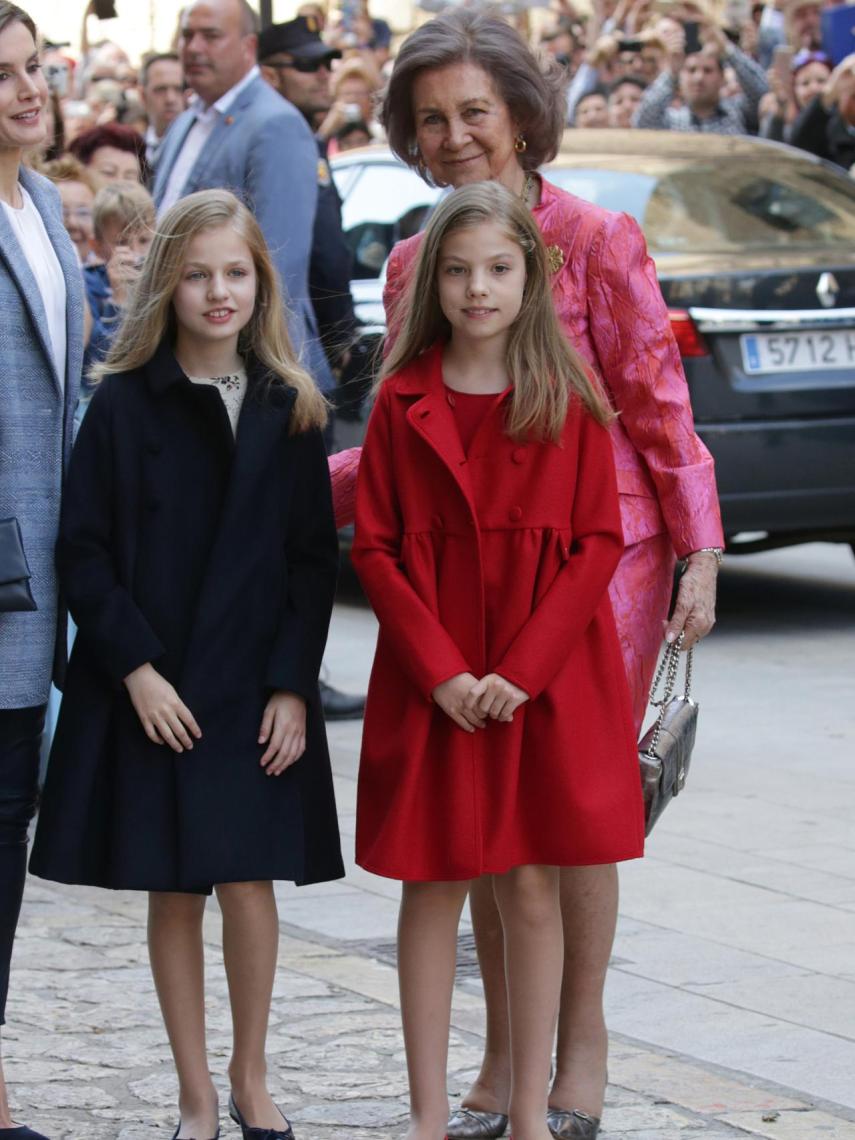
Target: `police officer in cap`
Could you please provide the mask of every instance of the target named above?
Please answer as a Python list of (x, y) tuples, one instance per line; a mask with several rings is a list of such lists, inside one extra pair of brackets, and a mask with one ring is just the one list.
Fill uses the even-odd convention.
[(311, 17), (301, 17), (288, 22), (270, 26), (259, 35), (258, 56), (264, 78), (302, 113), (315, 134), (318, 147), (318, 200), (310, 267), (310, 293), (325, 351), (333, 371), (340, 370), (354, 336), (355, 325), (350, 288), (352, 257), (342, 232), (340, 199), (331, 176), (326, 154), (328, 133), (317, 133), (323, 121), (328, 118), (332, 103), (330, 85), (332, 61), (342, 54), (321, 41), (317, 21)]
[[(331, 176), (326, 153), (328, 132), (318, 133), (320, 125), (330, 118), (332, 103), (330, 85), (332, 60), (342, 57), (340, 52), (330, 48), (321, 40), (318, 22), (313, 17), (301, 17), (288, 22), (270, 26), (259, 34), (258, 58), (263, 78), (302, 113), (315, 135), (318, 147), (318, 197), (309, 272), (310, 296), (317, 320), (321, 342), (333, 372), (338, 374), (346, 366), (356, 326), (350, 290), (352, 257), (342, 231), (341, 202)], [(364, 697), (341, 692), (321, 681), (321, 695), (326, 719), (347, 719), (361, 716), (364, 710)]]

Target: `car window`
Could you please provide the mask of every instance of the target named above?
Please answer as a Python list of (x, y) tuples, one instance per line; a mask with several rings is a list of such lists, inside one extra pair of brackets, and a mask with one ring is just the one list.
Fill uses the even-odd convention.
[(343, 199), (342, 210), (343, 229), (354, 259), (354, 279), (377, 278), (394, 244), (420, 230), (431, 207), (441, 192), (427, 185), (415, 172), (402, 165), (390, 162), (364, 165), (356, 178), (351, 174), (352, 168), (344, 168), (347, 176), (340, 181), (336, 172), (336, 182)]
[[(855, 184), (841, 174), (771, 151), (758, 171), (758, 164), (724, 159), (715, 163), (658, 160), (652, 173), (642, 175), (604, 163), (604, 168), (570, 167), (549, 169), (546, 176), (567, 191), (603, 206), (628, 212), (641, 223), (651, 252), (715, 252), (826, 247), (830, 249), (855, 243)], [(639, 163), (649, 170), (654, 163), (640, 156)]]

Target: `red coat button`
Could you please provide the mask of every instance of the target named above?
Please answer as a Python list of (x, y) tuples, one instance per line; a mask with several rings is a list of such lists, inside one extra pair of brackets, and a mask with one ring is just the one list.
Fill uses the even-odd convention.
[(438, 514), (432, 517), (431, 524), (433, 528), (438, 529), (442, 529), (444, 525), (443, 517)]
[(526, 449), (523, 447), (518, 447), (513, 450), (511, 457), (513, 464), (521, 465), (525, 459)]
[(515, 506), (509, 510), (509, 519), (513, 522), (519, 522), (523, 516), (522, 508), (518, 506)]

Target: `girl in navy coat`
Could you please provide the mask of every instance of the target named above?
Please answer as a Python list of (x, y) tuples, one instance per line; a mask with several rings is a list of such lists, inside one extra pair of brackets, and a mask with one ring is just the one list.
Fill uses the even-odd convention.
[(271, 879), (318, 882), (343, 875), (329, 761), (317, 685), (334, 592), (338, 554), (324, 444), (325, 402), (290, 350), (276, 278), (259, 227), (248, 210), (226, 191), (204, 191), (181, 200), (163, 218), (73, 452), (58, 551), (61, 580), (78, 627), (30, 869), (57, 881), (148, 891), (150, 960), (181, 1084), (178, 1138), (210, 1138), (218, 1133), (217, 1093), (210, 1079), (205, 1048), (202, 925), (206, 896), (214, 888), (223, 914), (223, 944), (234, 1022), (230, 1110), (245, 1132), (258, 1127), (269, 1137), (291, 1137), (290, 1128), (268, 1094), (265, 1079), (265, 1036), (277, 951), (278, 922)]

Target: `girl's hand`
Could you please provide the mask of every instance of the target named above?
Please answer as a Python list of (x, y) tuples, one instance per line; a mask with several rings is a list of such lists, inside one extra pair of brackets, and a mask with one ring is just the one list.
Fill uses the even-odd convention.
[(463, 730), (470, 733), (485, 726), (485, 719), (482, 714), (466, 706), (466, 700), (472, 688), (477, 682), (475, 676), (467, 672), (455, 676), (437, 686), (432, 693), (432, 697), (436, 704)]
[(470, 690), (465, 702), (466, 708), (485, 717), (508, 723), (512, 721), (514, 712), (524, 703), (529, 700), (529, 695), (523, 690), (499, 675), (492, 672), (475, 683)]
[(665, 639), (672, 643), (682, 630), (686, 631), (682, 649), (689, 649), (710, 632), (715, 622), (715, 606), (718, 565), (714, 554), (699, 552), (689, 555), (687, 568), (680, 580), (673, 616), (665, 625)]
[(181, 700), (173, 686), (155, 670), (151, 663), (146, 663), (127, 675), (124, 680), (131, 702), (148, 738), (156, 744), (166, 744), (174, 751), (178, 753), (194, 748), (191, 736), (200, 739), (202, 734), (191, 712)]
[(304, 699), (293, 693), (278, 690), (268, 700), (263, 716), (257, 743), (269, 744), (259, 764), (266, 768), (268, 776), (277, 776), (301, 757), (306, 748), (306, 704)]

